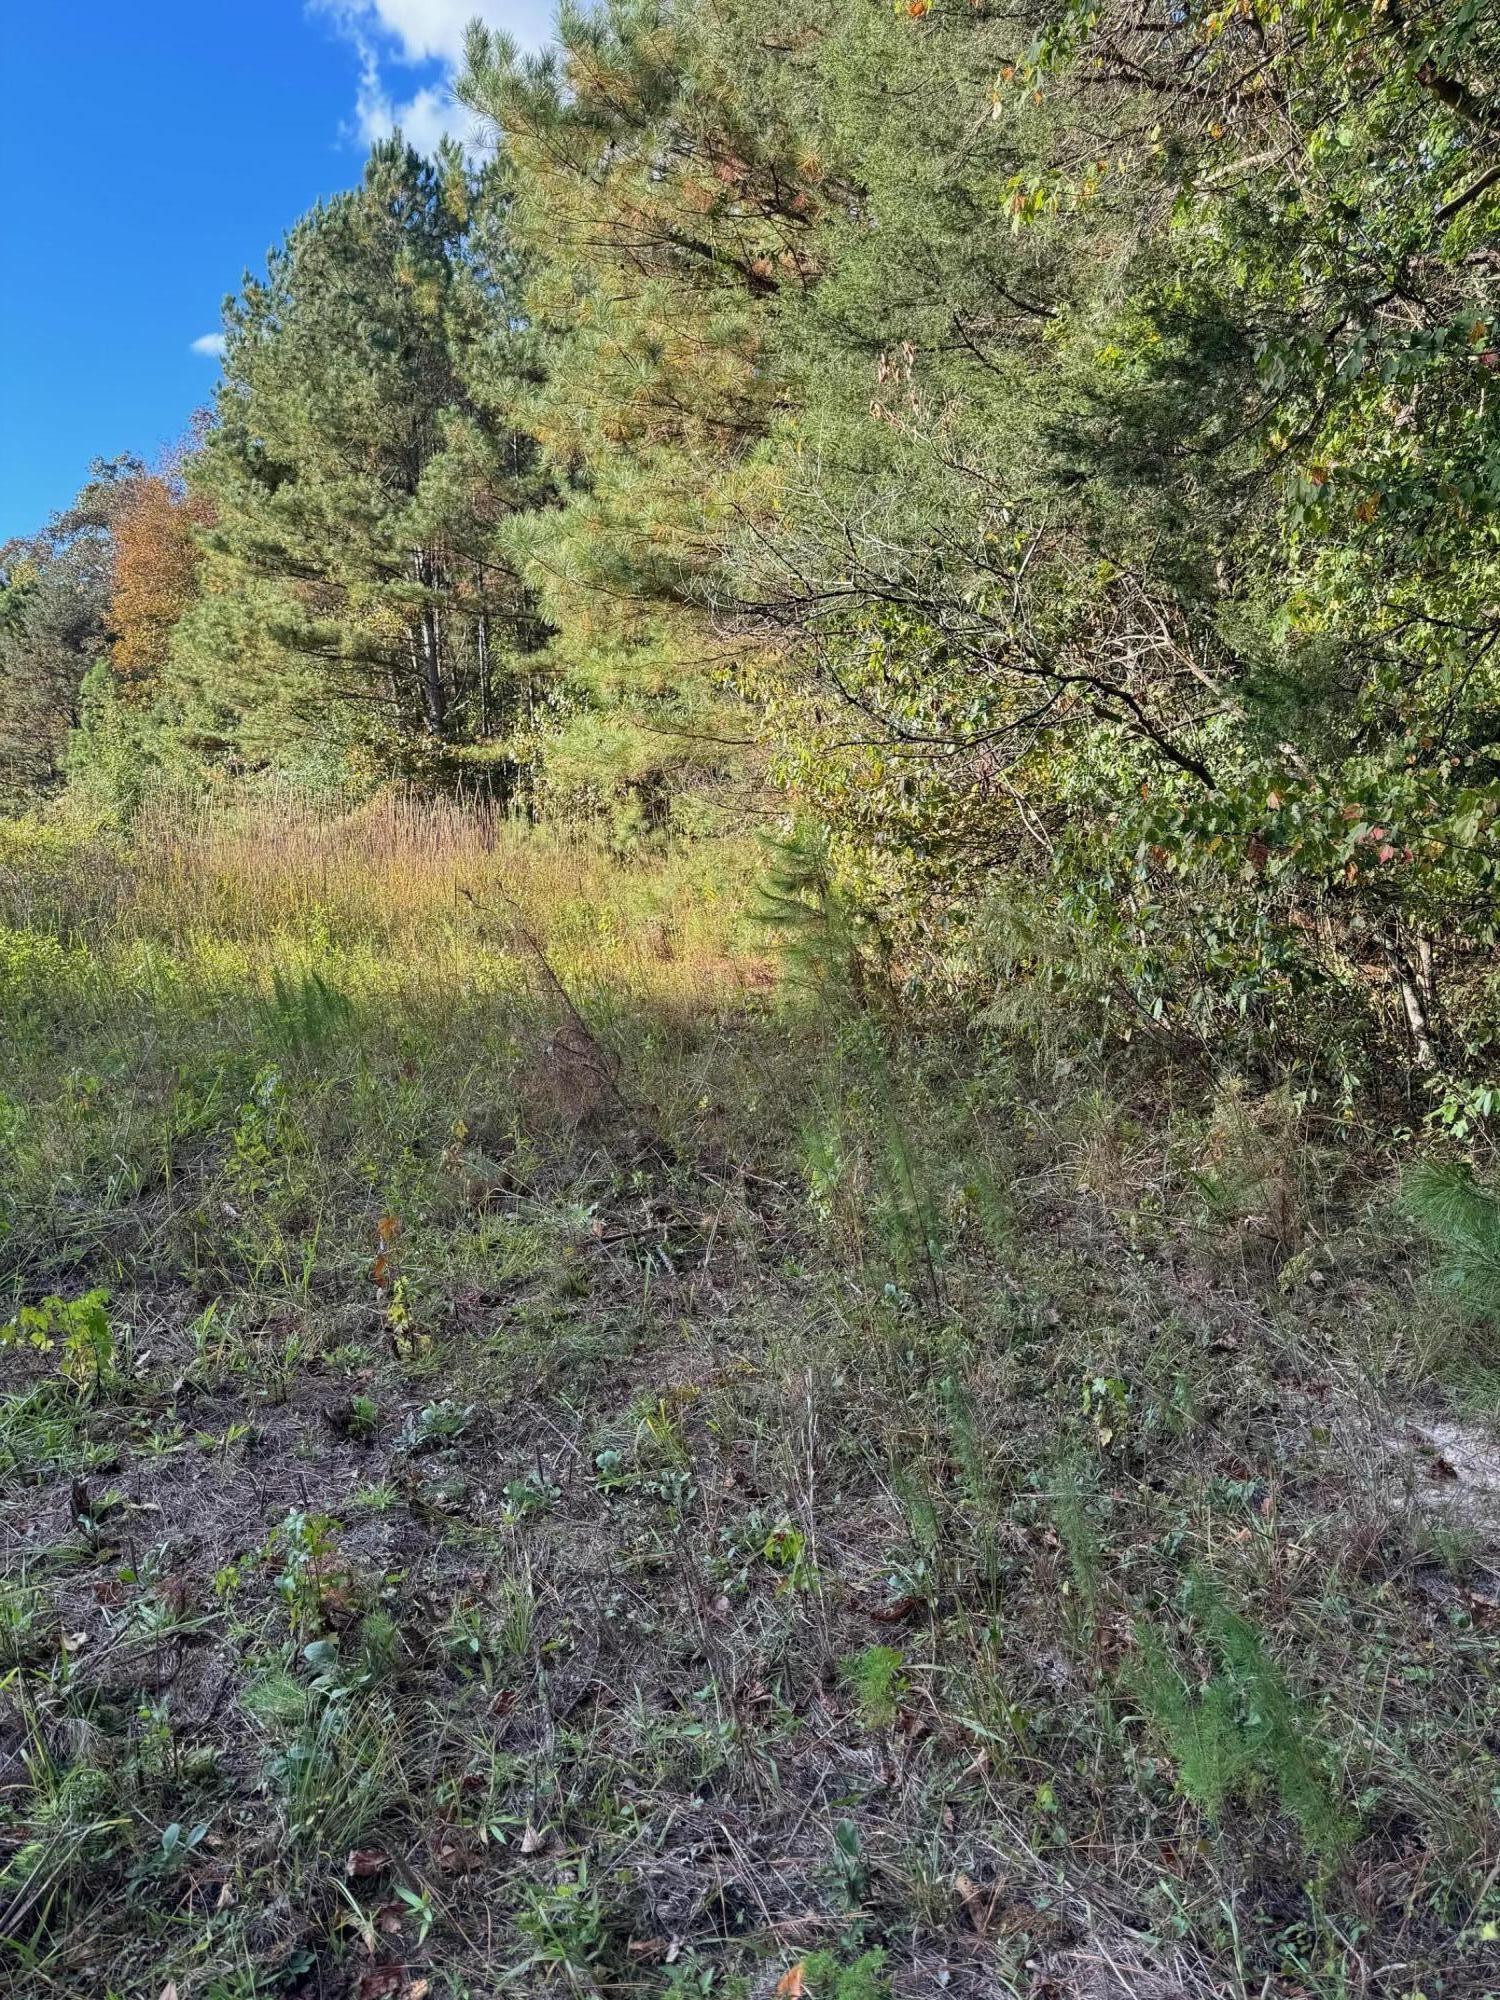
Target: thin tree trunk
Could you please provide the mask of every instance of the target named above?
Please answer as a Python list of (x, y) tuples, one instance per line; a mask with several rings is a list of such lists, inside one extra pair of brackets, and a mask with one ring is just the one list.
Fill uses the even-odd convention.
[[(425, 723), (429, 733), (438, 736), (444, 735), (446, 720), (446, 693), (443, 680), (440, 623), (436, 605), (430, 598), (422, 604), (413, 646), (421, 688)], [(434, 579), (434, 567), (431, 556), (420, 550), (413, 560), (418, 583), (430, 592)]]
[(479, 732), (482, 739), (489, 736), (489, 670), (487, 616), (481, 612), (477, 624), (477, 649), (479, 684), (480, 725)]
[(1424, 938), (1418, 941), (1418, 966), (1414, 969), (1404, 951), (1395, 942), (1387, 941), (1386, 951), (1399, 994), (1417, 1065), (1425, 1071), (1437, 1068), (1435, 1029), (1436, 990), (1430, 942)]

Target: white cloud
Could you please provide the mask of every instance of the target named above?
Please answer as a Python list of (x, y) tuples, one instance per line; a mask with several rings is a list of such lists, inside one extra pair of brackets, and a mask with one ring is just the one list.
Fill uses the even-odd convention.
[[(419, 151), (430, 154), (445, 134), (466, 143), (474, 134), (473, 116), (453, 98), (452, 85), (462, 58), (465, 29), (474, 17), (511, 35), (522, 47), (538, 48), (548, 40), (553, 16), (552, 0), (307, 0), (311, 10), (328, 15), (357, 54), (360, 71), (351, 134), (366, 146), (398, 127)], [(440, 65), (440, 76), (404, 97), (393, 90), (384, 73), (388, 60), (404, 65)]]
[(421, 88), (404, 101), (393, 98), (383, 78), (373, 51), (361, 47), (361, 72), (355, 108), (354, 133), (365, 148), (399, 128), (409, 143), (422, 153), (431, 156), (444, 136), (453, 136), (466, 143), (472, 135), (475, 122), (471, 113), (454, 98), (448, 78)]
[(470, 20), (478, 17), (488, 26), (503, 29), (525, 46), (539, 47), (548, 37), (553, 12), (547, 0), (331, 0), (333, 10), (397, 41), (402, 61), (439, 60), (455, 66), (462, 56), (465, 31)]
[(444, 136), (466, 137), (472, 121), (471, 115), (454, 101), (447, 88), (426, 87), (404, 102), (393, 102), (382, 88), (372, 93), (362, 88), (357, 107), (357, 119), (360, 135), (367, 145), (399, 128), (407, 141), (421, 153), (431, 156)]
[(226, 342), (224, 333), (207, 333), (194, 339), (190, 345), (193, 353), (212, 358), (219, 358), (223, 356)]

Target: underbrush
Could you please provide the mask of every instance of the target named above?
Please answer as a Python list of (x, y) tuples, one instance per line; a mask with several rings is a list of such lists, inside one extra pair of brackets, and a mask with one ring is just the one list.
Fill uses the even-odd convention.
[(353, 821), (161, 828), (127, 852), (11, 829), (0, 852), (0, 1219), (6, 1397), (0, 1405), (0, 1967), (26, 1994), (383, 1996), (555, 1991), (866, 2000), (905, 1994), (1471, 1995), (1489, 1991), (1500, 1915), (1496, 1349), (1487, 1296), (1427, 1249), (1446, 1214), (1488, 1256), (1483, 1192), (1399, 1204), (1389, 1170), (1292, 1100), (1222, 1077), (1208, 1094), (1154, 1076), (1149, 1093), (989, 1026), (914, 1025), (851, 983), (827, 929), (780, 984), (744, 905), (755, 857), (723, 847), (641, 863), (483, 821), (382, 806)]

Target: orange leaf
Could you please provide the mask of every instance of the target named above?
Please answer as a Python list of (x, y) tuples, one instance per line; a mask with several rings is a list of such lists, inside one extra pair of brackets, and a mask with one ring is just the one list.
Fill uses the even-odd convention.
[(774, 1989), (774, 1993), (778, 2000), (803, 2000), (808, 1991), (806, 1982), (805, 1961), (798, 1961), (781, 1978)]

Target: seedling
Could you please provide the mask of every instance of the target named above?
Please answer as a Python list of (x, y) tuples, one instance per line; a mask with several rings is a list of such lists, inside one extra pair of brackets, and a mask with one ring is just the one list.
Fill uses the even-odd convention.
[(74, 1301), (50, 1294), (39, 1307), (23, 1306), (11, 1321), (0, 1328), (0, 1347), (27, 1345), (44, 1354), (60, 1347), (59, 1374), (71, 1384), (81, 1401), (91, 1401), (115, 1380), (117, 1372), (117, 1348), (107, 1311), (110, 1294), (97, 1287)]

